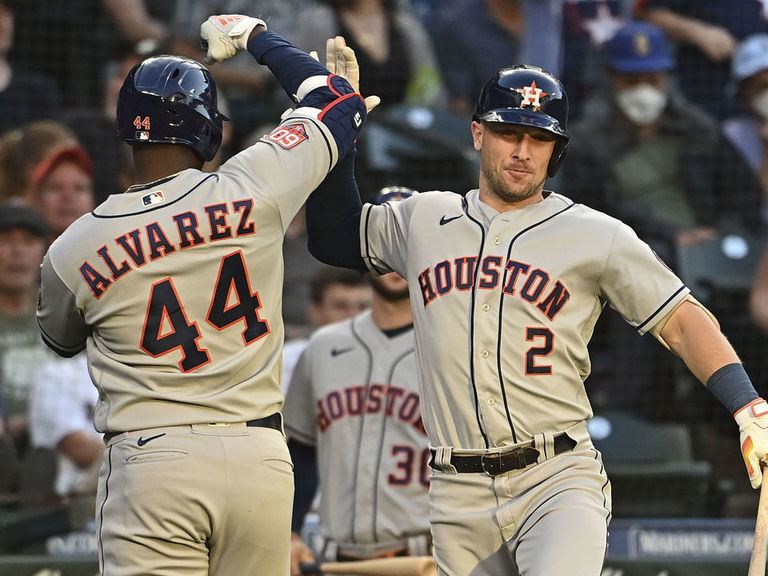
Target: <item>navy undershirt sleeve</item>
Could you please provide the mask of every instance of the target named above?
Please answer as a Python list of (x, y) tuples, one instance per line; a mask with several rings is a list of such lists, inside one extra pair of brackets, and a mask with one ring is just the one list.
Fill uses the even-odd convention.
[(329, 173), (325, 179), (310, 196), (306, 204), (306, 217), (308, 237), (308, 247), (311, 254), (320, 261), (330, 265), (365, 271), (367, 269), (361, 254), (359, 229), (362, 204), (354, 173), (355, 152), (351, 151)]
[(267, 30), (254, 36), (248, 43), (247, 48), (260, 64), (266, 65), (276, 77), (287, 94), (294, 99), (299, 87), (304, 80), (315, 75), (328, 75), (329, 71), (305, 52), (295, 47), (275, 32)]
[(295, 488), (291, 529), (294, 533), (300, 533), (307, 514), (316, 495), (319, 483), (316, 458), (316, 447), (289, 438), (287, 443), (294, 466), (294, 476)]

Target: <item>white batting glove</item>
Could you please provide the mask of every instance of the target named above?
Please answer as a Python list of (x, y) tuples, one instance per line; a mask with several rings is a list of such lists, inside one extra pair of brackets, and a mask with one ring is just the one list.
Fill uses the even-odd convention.
[(741, 449), (751, 484), (753, 488), (760, 488), (762, 481), (762, 474), (761, 463), (766, 463), (766, 454), (768, 450), (768, 403), (762, 398), (758, 398), (737, 411), (734, 415), (735, 421), (739, 425)]
[(247, 48), (247, 41), (252, 30), (259, 25), (266, 27), (266, 23), (260, 19), (236, 14), (212, 15), (201, 26), (200, 33), (203, 46), (206, 50), (205, 63), (212, 64), (230, 58)]
[[(355, 92), (359, 93), (359, 67), (354, 50), (346, 45), (345, 39), (341, 36), (337, 36), (334, 38), (329, 38), (326, 42), (326, 68), (333, 74), (344, 77), (350, 84)], [(364, 98), (366, 104), (367, 112), (370, 113), (374, 108), (380, 104), (381, 100), (378, 96), (373, 95)]]

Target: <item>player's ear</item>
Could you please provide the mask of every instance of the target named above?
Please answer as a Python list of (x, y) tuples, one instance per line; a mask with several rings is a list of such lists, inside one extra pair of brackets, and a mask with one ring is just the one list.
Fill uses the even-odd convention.
[(471, 129), (473, 140), (473, 146), (476, 151), (480, 151), (482, 146), (483, 127), (481, 123), (473, 120), (471, 124)]

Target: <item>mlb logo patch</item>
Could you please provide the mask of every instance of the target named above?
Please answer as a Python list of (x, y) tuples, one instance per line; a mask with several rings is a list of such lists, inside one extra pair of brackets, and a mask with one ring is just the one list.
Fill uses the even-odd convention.
[(161, 203), (165, 201), (164, 193), (161, 191), (157, 191), (146, 195), (142, 197), (142, 201), (144, 206), (148, 206), (157, 204)]
[(275, 143), (286, 150), (292, 148), (309, 139), (304, 125), (300, 124), (293, 124), (280, 126), (265, 137), (268, 140)]
[(147, 131), (137, 131), (136, 134), (136, 139), (139, 140), (144, 140), (148, 141), (149, 139), (149, 132)]

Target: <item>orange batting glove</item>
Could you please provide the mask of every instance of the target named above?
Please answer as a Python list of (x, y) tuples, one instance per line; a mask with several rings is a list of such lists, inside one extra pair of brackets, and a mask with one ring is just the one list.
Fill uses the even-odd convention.
[(757, 398), (737, 411), (734, 415), (736, 422), (739, 426), (741, 449), (751, 484), (753, 488), (760, 488), (762, 481), (762, 473), (761, 466), (766, 465), (766, 454), (768, 450), (768, 403), (762, 398)]

